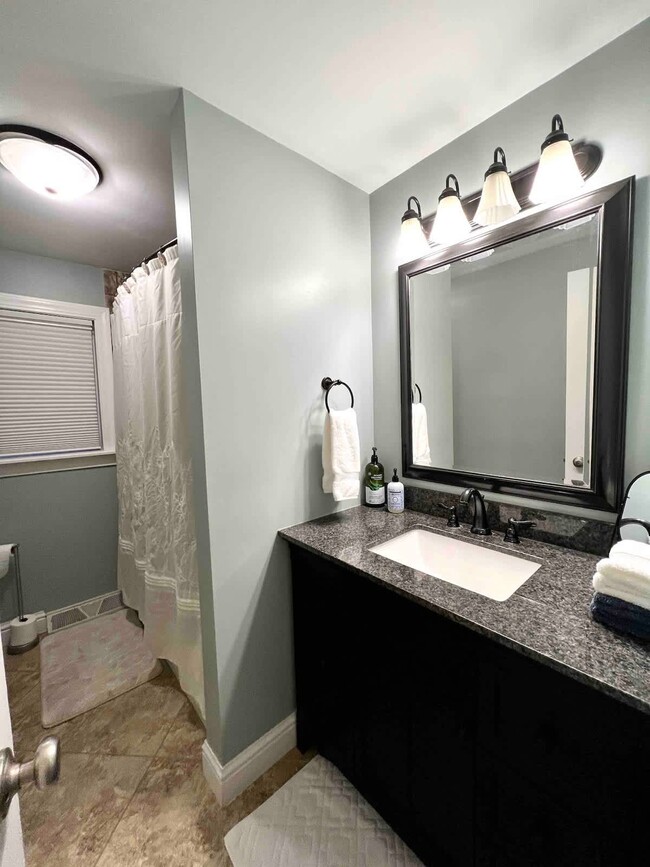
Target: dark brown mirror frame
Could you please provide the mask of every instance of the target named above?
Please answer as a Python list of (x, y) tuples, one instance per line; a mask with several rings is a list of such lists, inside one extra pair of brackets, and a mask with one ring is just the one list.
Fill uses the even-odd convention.
[[(537, 212), (524, 215), (514, 222), (472, 232), (466, 240), (452, 246), (433, 247), (429, 255), (399, 267), (402, 447), (403, 477), (462, 487), (477, 487), (486, 491), (614, 512), (619, 508), (623, 490), (623, 473), (632, 243), (634, 178), (630, 177)], [(569, 487), (549, 483), (414, 465), (412, 453), (410, 318), (409, 280), (418, 274), (536, 233), (591, 213), (599, 214), (598, 295), (596, 315), (596, 331), (591, 484), (589, 488)]]

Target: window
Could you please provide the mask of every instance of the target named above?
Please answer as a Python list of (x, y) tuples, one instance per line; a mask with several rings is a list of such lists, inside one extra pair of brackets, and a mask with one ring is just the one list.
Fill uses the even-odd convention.
[(112, 365), (109, 312), (104, 308), (0, 293), (0, 475), (10, 475), (114, 462), (115, 448)]

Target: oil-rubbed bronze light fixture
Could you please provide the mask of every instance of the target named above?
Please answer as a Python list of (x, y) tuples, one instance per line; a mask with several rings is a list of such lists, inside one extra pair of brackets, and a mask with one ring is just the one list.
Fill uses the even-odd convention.
[(400, 237), (398, 249), (398, 257), (400, 263), (408, 262), (426, 255), (430, 250), (422, 225), (422, 216), (420, 202), (415, 196), (410, 196), (407, 203), (407, 208), (402, 217)]
[(541, 146), (541, 156), (529, 198), (535, 204), (557, 201), (570, 198), (577, 193), (584, 184), (584, 179), (578, 167), (568, 135), (565, 131), (561, 116), (557, 114), (553, 116), (551, 132), (547, 136)]
[(430, 241), (442, 245), (452, 244), (465, 238), (471, 232), (471, 226), (464, 212), (460, 198), (459, 182), (455, 175), (449, 174), (446, 179), (445, 188), (439, 196), (438, 206), (430, 234)]
[[(465, 239), (476, 226), (491, 227), (514, 218), (523, 210), (538, 204), (552, 204), (570, 199), (579, 194), (586, 180), (596, 172), (602, 160), (602, 149), (593, 142), (581, 141), (572, 145), (560, 115), (556, 113), (552, 120), (551, 130), (543, 142), (539, 162), (509, 173), (504, 148), (495, 148), (493, 161), (485, 173), (483, 189), (461, 200), (458, 179), (453, 173), (447, 176), (445, 188), (439, 196), (437, 212), (423, 217), (418, 200), (413, 196), (409, 198), (407, 211), (403, 215), (399, 246), (399, 262), (403, 263), (431, 254), (429, 244), (452, 245)], [(475, 212), (472, 225), (467, 218), (465, 210)], [(429, 240), (423, 245), (423, 236)]]
[(507, 168), (505, 152), (501, 147), (497, 147), (494, 152), (493, 162), (484, 174), (484, 183), (480, 201), (473, 221), (483, 226), (494, 225), (514, 216), (520, 211), (521, 207), (513, 191), (509, 173)]

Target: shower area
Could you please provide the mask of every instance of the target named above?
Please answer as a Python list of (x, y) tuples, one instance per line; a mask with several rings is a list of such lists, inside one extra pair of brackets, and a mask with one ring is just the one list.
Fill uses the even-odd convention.
[[(205, 717), (199, 594), (192, 489), (192, 467), (183, 402), (181, 287), (178, 248), (175, 240), (163, 246), (129, 274), (105, 271), (113, 280), (103, 308), (65, 302), (55, 304), (7, 295), (0, 297), (0, 335), (15, 354), (4, 352), (0, 361), (0, 381), (9, 384), (1, 401), (14, 420), (15, 435), (0, 431), (0, 452), (13, 448), (17, 458), (48, 424), (45, 443), (54, 461), (60, 440), (78, 445), (74, 460), (99, 460), (102, 452), (114, 461), (117, 492), (117, 558), (107, 570), (106, 585), (118, 588), (97, 597), (92, 570), (81, 574), (73, 597), (80, 601), (57, 610), (32, 612), (36, 578), (39, 588), (46, 586), (47, 574), (34, 569), (35, 537), (43, 549), (63, 548), (72, 571), (80, 537), (97, 538), (99, 529), (90, 491), (85, 511), (77, 504), (76, 528), (68, 516), (57, 524), (56, 508), (40, 509), (39, 536), (25, 539), (23, 523), (7, 530), (12, 539), (0, 547), (3, 587), (15, 583), (18, 614), (11, 622), (7, 649), (10, 656), (38, 652), (40, 681), (39, 728), (51, 731), (167, 673), (180, 687), (201, 719)], [(28, 609), (24, 611), (20, 561), (26, 562)], [(80, 467), (73, 476), (78, 486), (90, 470)], [(56, 472), (44, 477), (61, 481), (74, 474)], [(22, 478), (21, 484), (37, 484), (38, 474)], [(57, 499), (63, 513), (71, 500)], [(55, 419), (49, 409), (56, 404), (59, 415)], [(31, 394), (37, 396), (25, 410)]]
[(183, 401), (181, 344), (182, 340), (181, 287), (178, 248), (174, 240), (136, 269), (117, 290), (111, 314), (113, 349), (118, 507), (118, 584), (124, 604), (136, 611), (144, 629), (144, 643), (154, 657), (168, 661), (182, 688), (202, 716), (204, 712), (200, 611), (192, 489), (192, 471)]

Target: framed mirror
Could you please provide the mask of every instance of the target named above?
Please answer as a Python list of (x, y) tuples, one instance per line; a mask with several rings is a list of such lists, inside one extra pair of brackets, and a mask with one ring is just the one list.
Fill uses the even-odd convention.
[(613, 511), (621, 503), (629, 314), (633, 177), (489, 229), (473, 231), (466, 240), (449, 247), (433, 247), (429, 256), (399, 267), (403, 476)]

